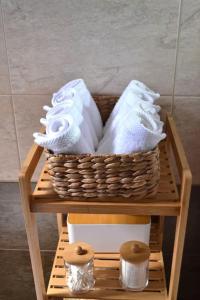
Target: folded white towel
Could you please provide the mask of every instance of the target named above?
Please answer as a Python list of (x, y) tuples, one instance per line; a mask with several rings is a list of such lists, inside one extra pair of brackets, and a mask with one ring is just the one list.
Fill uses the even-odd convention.
[[(87, 125), (83, 120), (83, 119), (82, 115), (80, 120), (80, 117), (78, 123), (76, 119), (75, 123), (78, 125), (82, 136), (88, 144), (91, 152), (95, 152), (95, 148), (92, 139), (89, 129)], [(48, 127), (50, 120), (54, 119), (55, 122), (58, 118), (57, 116), (56, 118), (52, 118), (49, 120), (42, 118), (40, 119), (40, 123), (46, 127), (46, 132), (48, 132)], [(62, 118), (65, 119), (65, 117), (66, 116), (62, 115)]]
[(89, 145), (93, 151), (94, 152), (98, 143), (98, 141), (95, 133), (92, 126), (88, 124), (87, 119), (83, 117), (77, 105), (75, 105), (75, 101), (70, 99), (69, 99), (62, 103), (61, 103), (51, 108), (51, 107), (46, 106), (43, 108), (47, 111), (46, 118), (47, 122), (43, 119), (40, 120), (43, 125), (47, 124), (48, 120), (53, 119), (51, 118), (56, 118), (59, 116), (64, 116), (68, 114), (72, 116), (76, 123), (79, 127), (81, 131), (81, 133), (85, 138), (89, 144)]
[[(58, 92), (59, 93), (53, 94), (52, 103), (52, 104), (55, 108), (58, 105), (64, 105), (70, 101), (70, 102), (73, 101), (73, 103), (76, 107), (78, 111), (79, 110), (83, 117), (86, 121), (90, 130), (90, 134), (92, 138), (94, 145), (95, 149), (97, 148), (98, 144), (98, 140), (96, 132), (90, 116), (90, 110), (89, 110), (85, 107), (81, 98), (74, 88), (65, 88), (66, 86), (65, 84), (65, 86), (61, 88)], [(46, 106), (43, 107), (43, 108), (48, 111), (50, 109)]]
[(136, 103), (140, 102), (138, 101), (146, 102), (146, 103), (150, 108), (154, 101), (160, 97), (160, 94), (156, 93), (149, 88), (143, 83), (139, 81), (135, 80), (132, 80), (125, 89), (124, 91), (115, 105), (105, 125), (104, 130), (104, 134), (110, 125), (112, 121), (120, 110), (122, 109), (122, 106), (125, 106), (124, 109), (128, 109), (131, 107), (135, 107)]
[(43, 107), (46, 111), (48, 109), (47, 113), (46, 114), (46, 119), (48, 120), (52, 118), (59, 117), (57, 116), (69, 114), (73, 116), (73, 117), (77, 122), (77, 124), (80, 124), (82, 121), (83, 117), (80, 111), (72, 100), (69, 99), (62, 104), (58, 104), (58, 105), (54, 107), (45, 106)]
[(132, 112), (133, 114), (136, 113), (142, 113), (148, 115), (154, 119), (154, 120), (159, 122), (160, 118), (158, 113), (160, 110), (160, 106), (151, 104), (150, 102), (147, 102), (141, 99), (130, 91), (127, 93), (127, 97), (124, 100), (120, 107), (118, 112), (117, 113), (114, 117), (110, 117), (109, 123), (107, 123), (107, 126), (104, 131), (104, 135), (103, 140), (109, 134), (110, 136), (111, 132), (117, 132), (118, 125), (119, 126), (123, 126), (123, 122), (122, 121), (127, 113)]
[(55, 119), (53, 118), (47, 121), (46, 134), (38, 133), (34, 133), (33, 135), (35, 139), (34, 141), (39, 145), (53, 151), (55, 154), (64, 153), (75, 154), (88, 153), (92, 153), (93, 151), (86, 140), (81, 133), (79, 128), (74, 120), (72, 116), (69, 115), (61, 116)]
[(102, 136), (102, 132), (103, 128), (101, 117), (98, 109), (95, 102), (92, 97), (83, 79), (77, 79), (67, 83), (67, 84), (60, 89), (57, 93), (53, 94), (52, 103), (53, 106), (58, 105), (56, 104), (61, 103), (67, 99), (71, 98), (76, 97), (76, 93), (77, 93), (81, 100), (83, 104), (85, 110), (87, 110), (90, 117), (96, 133), (98, 139), (100, 140)]
[(118, 154), (135, 153), (133, 152), (147, 151), (153, 149), (160, 141), (166, 137), (162, 130), (163, 123), (156, 121), (151, 117), (147, 114), (140, 112), (129, 111), (120, 122), (119, 126), (112, 131), (103, 138), (98, 147), (97, 152), (99, 154), (107, 154), (111, 153)]
[(143, 100), (148, 101), (152, 103), (159, 98), (160, 98), (160, 94), (155, 92), (148, 87), (143, 83), (137, 80), (132, 80), (129, 85), (129, 87), (132, 91), (134, 93), (138, 95)]

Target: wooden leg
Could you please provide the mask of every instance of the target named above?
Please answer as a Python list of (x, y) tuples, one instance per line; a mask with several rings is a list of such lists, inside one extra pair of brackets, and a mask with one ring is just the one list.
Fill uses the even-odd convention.
[[(153, 251), (162, 251), (163, 238), (164, 222), (164, 216), (152, 216), (151, 219), (152, 224), (150, 236), (150, 243)], [(153, 227), (154, 225), (156, 229), (154, 231)], [(154, 243), (156, 242), (156, 244)], [(154, 245), (155, 244), (155, 247)]]
[(46, 290), (45, 286), (43, 270), (42, 261), (40, 251), (39, 241), (37, 227), (35, 215), (32, 212), (30, 215), (30, 223), (29, 221), (30, 228), (29, 226), (27, 227), (26, 225), (26, 230), (29, 247), (30, 254), (32, 267), (35, 286), (37, 298), (37, 300), (47, 300), (48, 298), (46, 294)]
[(21, 199), (24, 216), (26, 230), (29, 249), (34, 280), (37, 298), (37, 300), (47, 300), (48, 298), (46, 294), (46, 291), (44, 279), (42, 263), (40, 251), (39, 241), (36, 221), (35, 216), (34, 214), (30, 212), (29, 200), (29, 196), (31, 191), (31, 184), (26, 182), (25, 178), (20, 178), (20, 183)]
[(160, 216), (159, 219), (159, 227), (158, 240), (159, 238), (158, 242), (161, 250), (162, 250), (163, 240), (164, 223), (165, 216), (164, 218), (164, 216)]
[(173, 253), (172, 264), (170, 280), (169, 291), (168, 300), (176, 300), (178, 291), (180, 273), (181, 269), (181, 265), (183, 252), (185, 236), (187, 221), (188, 210), (189, 206), (189, 202), (191, 187), (191, 175), (190, 173), (186, 173), (183, 177), (182, 183), (181, 198), (181, 209), (180, 216), (177, 217), (175, 236), (174, 247)]

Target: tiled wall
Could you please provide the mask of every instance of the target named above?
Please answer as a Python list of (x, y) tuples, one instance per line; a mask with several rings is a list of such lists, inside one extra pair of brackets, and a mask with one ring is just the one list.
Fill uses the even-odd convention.
[[(39, 128), (39, 119), (42, 114), (42, 105), (50, 103), (51, 94), (69, 80), (79, 77), (84, 78), (91, 91), (99, 93), (120, 93), (132, 78), (137, 78), (162, 94), (161, 101), (166, 107), (170, 107), (174, 91), (174, 115), (187, 152), (194, 176), (194, 184), (200, 184), (200, 176), (198, 172), (200, 161), (199, 153), (200, 149), (199, 135), (200, 131), (200, 86), (199, 82), (200, 74), (200, 1), (190, 0), (183, 0), (180, 11), (178, 0), (109, 0), (25, 0), (1, 0), (1, 8), (0, 31), (0, 100), (1, 104), (0, 115), (1, 124), (0, 129), (1, 142), (0, 161), (1, 168), (0, 181), (16, 181), (19, 166), (32, 142), (32, 132)], [(178, 29), (179, 12), (181, 12), (180, 25)]]

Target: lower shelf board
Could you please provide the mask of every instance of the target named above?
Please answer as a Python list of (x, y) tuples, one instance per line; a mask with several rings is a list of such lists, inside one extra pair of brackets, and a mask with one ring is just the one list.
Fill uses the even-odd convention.
[(86, 293), (77, 295), (71, 294), (66, 285), (66, 273), (62, 256), (65, 246), (68, 241), (67, 236), (67, 229), (64, 227), (60, 237), (55, 257), (47, 292), (48, 297), (56, 297), (78, 299), (118, 299), (147, 300), (166, 300), (167, 296), (164, 267), (162, 252), (157, 252), (151, 253), (149, 268), (149, 283), (143, 292), (138, 292), (126, 291), (122, 289), (119, 280), (119, 253), (96, 253), (94, 262), (95, 284), (93, 289)]

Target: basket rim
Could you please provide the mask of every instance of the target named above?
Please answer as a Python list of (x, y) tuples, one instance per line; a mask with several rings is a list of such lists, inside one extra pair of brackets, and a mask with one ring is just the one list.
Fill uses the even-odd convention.
[(44, 152), (51, 156), (62, 158), (62, 157), (75, 158), (85, 158), (89, 157), (100, 158), (108, 158), (113, 157), (118, 158), (125, 157), (123, 158), (142, 156), (148, 156), (152, 154), (153, 153), (159, 153), (159, 145), (156, 146), (156, 147), (150, 150), (137, 152), (128, 154), (111, 154), (113, 153), (107, 154), (99, 154), (95, 155), (95, 153), (91, 154), (92, 153), (78, 154), (65, 154), (61, 153), (59, 154), (55, 154), (50, 150), (46, 148), (45, 147)]

